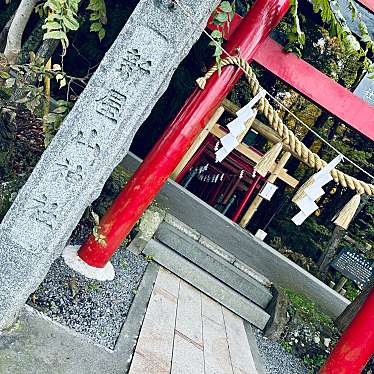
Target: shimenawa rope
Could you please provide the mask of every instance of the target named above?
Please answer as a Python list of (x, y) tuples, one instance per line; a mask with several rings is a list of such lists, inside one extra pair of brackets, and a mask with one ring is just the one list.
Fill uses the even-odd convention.
[[(276, 111), (265, 97), (260, 100), (257, 106), (259, 111), (268, 119), (270, 125), (278, 134), (284, 144), (289, 145), (292, 154), (306, 164), (318, 171), (328, 164), (302, 143), (295, 135), (284, 123)], [(374, 195), (374, 185), (359, 180), (336, 169), (333, 169), (331, 174), (335, 181), (345, 188), (347, 187), (356, 191), (360, 194), (365, 193), (369, 195)], [(235, 65), (241, 68), (244, 72), (247, 79), (253, 96), (259, 93), (262, 88), (248, 62), (241, 58), (232, 56), (226, 58), (221, 61), (221, 66)], [(199, 87), (203, 90), (207, 80), (218, 70), (218, 66), (214, 65), (205, 75), (197, 80)]]

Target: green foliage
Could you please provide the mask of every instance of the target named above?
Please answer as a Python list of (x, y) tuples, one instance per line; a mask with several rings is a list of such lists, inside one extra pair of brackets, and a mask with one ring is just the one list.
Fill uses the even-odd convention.
[[(51, 98), (46, 96), (44, 90), (44, 81), (46, 78), (54, 80), (58, 83), (60, 88), (72, 82), (75, 78), (66, 75), (59, 64), (54, 64), (51, 69), (47, 69), (43, 59), (30, 52), (30, 63), (8, 66), (9, 65), (0, 66), (0, 96), (4, 99), (0, 101), (1, 107), (6, 107), (16, 112), (21, 107), (25, 107), (31, 112), (43, 118), (44, 122), (43, 129), (45, 147), (49, 144), (60, 125), (72, 107), (72, 103), (65, 100), (58, 100), (52, 105), (50, 102)], [(51, 111), (48, 110), (49, 107), (53, 107)], [(45, 113), (46, 107), (48, 113)]]
[(289, 25), (288, 32), (288, 43), (285, 47), (285, 51), (292, 51), (296, 53), (300, 58), (301, 52), (305, 43), (305, 36), (304, 32), (302, 32), (298, 15), (298, 0), (291, 0), (290, 7), (290, 12), (292, 16), (293, 20), (293, 24)]
[(344, 296), (349, 300), (353, 302), (360, 292), (357, 288), (352, 281), (348, 280), (346, 284), (344, 286), (345, 291), (346, 289), (346, 293)]
[[(337, 37), (343, 47), (346, 54), (349, 55), (356, 55), (362, 59), (364, 68), (370, 73), (374, 73), (374, 65), (367, 56), (368, 53), (374, 51), (374, 43), (370, 36), (366, 25), (356, 7), (355, 3), (351, 0), (349, 2), (349, 7), (351, 11), (353, 21), (358, 19), (359, 21), (360, 40), (355, 37), (347, 24), (347, 22), (340, 11), (338, 3), (330, 0), (312, 0), (314, 12), (320, 14), (323, 22), (330, 27), (330, 36)], [(361, 48), (360, 41), (362, 42), (366, 48)], [(301, 45), (304, 45), (301, 40), (300, 41)]]
[(124, 258), (120, 258), (119, 263), (120, 266), (123, 270), (127, 270), (129, 268), (129, 264), (128, 263)]
[(72, 103), (64, 100), (58, 100), (56, 103), (56, 107), (50, 112), (45, 115), (43, 119), (43, 124), (44, 142), (46, 148), (53, 138), (55, 134), (60, 126), (62, 122), (72, 107)]
[(76, 31), (79, 27), (79, 23), (77, 19), (77, 14), (80, 0), (47, 0), (43, 6), (37, 7), (37, 10), (41, 16), (47, 14), (44, 25), (41, 27), (45, 30), (44, 39), (53, 39), (60, 40), (65, 54), (65, 51), (69, 44), (67, 33), (70, 31)]
[(90, 11), (90, 19), (92, 22), (90, 29), (91, 32), (97, 32), (100, 42), (105, 36), (106, 31), (104, 27), (107, 23), (106, 9), (105, 0), (90, 0), (89, 4), (86, 9)]
[(327, 357), (326, 355), (320, 354), (312, 355), (306, 354), (308, 355), (304, 356), (303, 360), (307, 367), (312, 368), (314, 368), (311, 370), (309, 372), (310, 374), (314, 374), (316, 372), (313, 369), (319, 369), (324, 363)]
[(222, 1), (213, 14), (212, 23), (217, 26), (217, 29), (212, 32), (211, 37), (215, 40), (209, 43), (210, 46), (214, 47), (215, 50), (213, 55), (217, 64), (219, 73), (221, 72), (221, 58), (223, 51), (222, 46), (224, 39), (224, 33), (229, 31), (231, 21), (235, 13), (235, 1), (231, 4), (227, 1)]
[[(43, 5), (41, 4), (36, 7), (36, 11), (42, 16), (46, 16), (44, 24), (42, 27), (45, 30), (44, 39), (58, 39), (62, 44), (64, 55), (69, 44), (69, 40), (67, 34), (71, 31), (77, 31), (79, 28), (78, 13), (80, 0), (47, 0)], [(98, 34), (100, 41), (104, 38), (106, 32), (104, 27), (107, 23), (106, 9), (105, 0), (90, 0), (86, 8), (89, 11), (91, 24), (90, 31)]]
[(292, 343), (291, 345), (290, 342), (283, 340), (282, 339), (280, 343), (282, 347), (283, 347), (286, 352), (291, 353), (292, 353), (293, 349)]
[(100, 286), (97, 282), (93, 281), (94, 282), (89, 282), (87, 285), (87, 291), (90, 292), (94, 292), (98, 290)]
[[(374, 50), (374, 43), (370, 36), (368, 29), (364, 21), (353, 0), (348, 0), (348, 6), (351, 11), (352, 21), (358, 22), (357, 23), (360, 34), (358, 38), (353, 34), (340, 10), (340, 4), (334, 0), (311, 0), (314, 12), (320, 14), (325, 27), (329, 30), (330, 38), (336, 38), (345, 55), (350, 56), (369, 73), (374, 73), (374, 65), (369, 57)], [(288, 14), (285, 18), (288, 22), (282, 21), (287, 35), (285, 50), (292, 52), (303, 58), (303, 50), (307, 49), (308, 39), (304, 36), (310, 25), (308, 21), (308, 17), (304, 17), (300, 12), (298, 6), (298, 0), (290, 0), (290, 10)], [(252, 6), (253, 1), (249, 0), (244, 0), (248, 7)], [(238, 4), (242, 4), (243, 0), (238, 0)], [(308, 28), (301, 24), (308, 23)]]
[(46, 71), (45, 67), (42, 60), (36, 57), (34, 53), (30, 53), (30, 63), (22, 65), (12, 65), (11, 69), (8, 65), (0, 66), (0, 91), (5, 99), (3, 104), (0, 99), (2, 106), (14, 109), (19, 105), (24, 105), (29, 111), (36, 111), (41, 109), (43, 102), (43, 91), (44, 89), (42, 84)]

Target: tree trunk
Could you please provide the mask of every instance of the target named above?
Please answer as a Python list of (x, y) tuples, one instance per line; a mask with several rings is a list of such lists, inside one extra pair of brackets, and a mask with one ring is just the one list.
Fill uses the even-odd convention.
[(336, 225), (334, 229), (331, 237), (329, 241), (326, 246), (326, 250), (322, 254), (317, 264), (319, 265), (319, 270), (320, 274), (323, 279), (325, 278), (329, 268), (331, 261), (335, 258), (338, 247), (345, 234), (345, 229), (341, 227)]
[(0, 33), (0, 53), (4, 51), (6, 44), (8, 33), (11, 25), (14, 18), (14, 14), (8, 21), (1, 32)]
[(4, 52), (4, 54), (10, 64), (16, 63), (19, 54), (21, 50), (23, 33), (30, 17), (36, 4), (37, 0), (22, 0), (16, 12), (12, 23), (9, 29), (6, 46)]
[(369, 294), (374, 285), (374, 279), (370, 283), (340, 315), (335, 321), (335, 324), (340, 332), (344, 332), (363, 305)]
[(4, 109), (0, 109), (0, 175), (3, 176), (7, 175), (10, 171), (10, 161), (14, 153), (15, 136), (16, 132), (15, 121), (15, 113), (9, 109), (2, 108)]
[[(57, 47), (59, 42), (59, 40), (45, 40), (40, 47), (36, 55), (38, 57), (44, 58), (43, 59), (45, 64), (49, 59), (50, 59)], [(21, 98), (25, 96), (25, 89), (22, 87), (16, 87), (11, 98), (11, 102), (15, 103)], [(29, 84), (35, 83), (32, 79), (29, 73), (27, 73), (24, 78), (25, 82)]]
[(29, 62), (30, 58), (30, 52), (34, 52), (37, 51), (43, 40), (44, 30), (42, 29), (43, 21), (41, 18), (36, 24), (31, 32), (29, 32), (27, 37), (22, 44), (21, 50), (17, 58), (17, 64), (24, 64)]
[(43, 41), (43, 42), (39, 48), (37, 54), (37, 56), (43, 58), (43, 59), (45, 63), (51, 58), (59, 44), (59, 40), (52, 39), (48, 39)]

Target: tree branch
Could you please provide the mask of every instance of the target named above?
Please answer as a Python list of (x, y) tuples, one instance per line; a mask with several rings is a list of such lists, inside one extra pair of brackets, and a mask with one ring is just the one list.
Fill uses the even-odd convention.
[(22, 44), (22, 36), (28, 21), (37, 2), (37, 0), (22, 0), (15, 14), (13, 21), (10, 26), (7, 38), (6, 46), (4, 51), (4, 55), (7, 59), (10, 64), (14, 64), (16, 62), (18, 54), (20, 53)]

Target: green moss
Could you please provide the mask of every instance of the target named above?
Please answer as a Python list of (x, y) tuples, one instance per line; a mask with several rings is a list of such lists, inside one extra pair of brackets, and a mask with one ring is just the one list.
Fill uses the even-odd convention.
[(290, 318), (281, 339), (280, 343), (285, 350), (303, 361), (310, 373), (316, 373), (322, 365), (331, 351), (339, 336), (338, 330), (334, 327), (333, 320), (328, 316), (319, 310), (315, 304), (308, 298), (293, 291), (287, 289), (283, 290), (288, 297), (290, 301), (288, 308), (288, 314)]
[(284, 349), (286, 351), (289, 353), (292, 353), (293, 349), (292, 345), (287, 341), (283, 340), (282, 341), (281, 339), (280, 344)]
[(304, 296), (296, 293), (290, 290), (284, 290), (290, 300), (291, 303), (296, 312), (306, 320), (310, 322), (317, 322), (323, 325), (331, 327), (333, 326), (333, 322), (331, 318), (322, 312), (318, 310), (315, 304), (311, 300)]
[(316, 368), (308, 371), (308, 373), (313, 374), (315, 373), (315, 370), (316, 369), (321, 367), (324, 363), (326, 359), (326, 356), (321, 354), (311, 356), (307, 355), (303, 358), (303, 362), (310, 368)]

